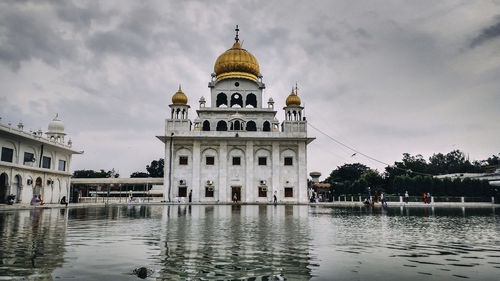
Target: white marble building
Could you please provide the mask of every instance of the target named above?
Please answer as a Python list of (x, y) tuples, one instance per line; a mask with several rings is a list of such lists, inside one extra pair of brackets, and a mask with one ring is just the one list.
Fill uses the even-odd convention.
[(158, 136), (165, 144), (165, 201), (172, 201), (176, 197), (187, 198), (192, 190), (192, 202), (231, 202), (234, 196), (241, 202), (271, 202), (275, 194), (279, 202), (308, 202), (307, 187), (307, 146), (314, 138), (307, 137), (307, 124), (296, 86), (286, 100), (285, 119), (281, 124), (277, 119), (272, 98), (265, 103), (262, 96), (265, 85), (262, 81), (258, 63), (253, 55), (240, 46), (237, 29), (235, 42), (232, 47), (217, 58), (211, 80), (208, 85), (210, 92), (210, 102), (208, 106), (204, 97), (199, 100), (199, 107), (196, 111), (197, 116), (192, 122), (188, 116), (189, 108), (187, 96), (180, 89), (173, 95), (170, 107), (170, 117), (166, 119), (165, 136)]
[(32, 132), (25, 131), (22, 123), (14, 127), (0, 123), (0, 203), (5, 203), (9, 194), (15, 195), (15, 203), (29, 203), (34, 195), (41, 195), (44, 203), (58, 203), (64, 195), (69, 201), (70, 173), (71, 158), (73, 154), (81, 154), (82, 152), (72, 150), (71, 140), (65, 141), (64, 123), (57, 116), (49, 123), (45, 138), (42, 131)]

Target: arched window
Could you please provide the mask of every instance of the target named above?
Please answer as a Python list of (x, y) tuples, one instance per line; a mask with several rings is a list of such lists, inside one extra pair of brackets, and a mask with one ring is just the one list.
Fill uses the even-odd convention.
[(240, 121), (236, 120), (235, 122), (234, 120), (233, 126), (233, 130), (241, 130), (241, 125)]
[(222, 105), (226, 105), (226, 107), (228, 103), (227, 99), (227, 95), (223, 93), (219, 93), (217, 96), (216, 103), (216, 107), (218, 107)]
[(181, 109), (177, 108), (175, 116), (175, 119), (179, 119), (179, 116), (180, 110)]
[(210, 122), (207, 120), (206, 119), (203, 123), (202, 127), (202, 131), (210, 131)]
[(263, 124), (263, 131), (271, 131), (270, 127), (270, 123), (267, 121), (266, 120)]
[(243, 101), (242, 96), (238, 93), (234, 93), (231, 97), (230, 107), (232, 107), (236, 105), (240, 105), (238, 106), (243, 107)]
[(257, 124), (253, 121), (248, 121), (246, 124), (246, 131), (255, 131), (257, 130), (256, 125)]
[(216, 129), (216, 131), (227, 131), (227, 123), (225, 121), (221, 120), (222, 121), (218, 121)]
[(247, 95), (246, 100), (246, 106), (251, 105), (255, 108), (257, 108), (257, 98), (255, 94), (251, 93)]

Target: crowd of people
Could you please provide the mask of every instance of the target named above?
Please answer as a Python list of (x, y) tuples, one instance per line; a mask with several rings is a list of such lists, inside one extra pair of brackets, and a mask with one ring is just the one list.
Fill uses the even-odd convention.
[[(370, 187), (368, 187), (368, 192), (367, 197), (366, 199), (365, 197), (364, 204), (368, 205), (372, 205), (375, 203), (379, 203), (379, 202), (386, 206), (387, 204), (387, 199), (386, 194), (382, 191), (381, 190), (380, 194), (376, 191), (374, 192), (374, 196), (371, 195), (371, 191)], [(430, 204), (432, 200), (431, 201), (431, 196), (429, 192), (423, 194), (423, 203), (426, 204)], [(408, 191), (405, 191), (404, 197), (404, 201), (407, 205), (409, 202), (409, 195)]]

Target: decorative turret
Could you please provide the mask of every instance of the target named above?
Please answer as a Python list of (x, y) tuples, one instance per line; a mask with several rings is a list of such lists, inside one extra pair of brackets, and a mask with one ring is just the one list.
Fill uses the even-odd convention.
[(47, 137), (52, 141), (55, 141), (59, 143), (64, 143), (64, 136), (67, 134), (64, 132), (65, 126), (64, 128), (64, 124), (59, 118), (57, 113), (53, 120), (49, 123), (48, 127), (48, 131), (46, 133)]
[(293, 87), (289, 96), (287, 97), (286, 102), (286, 106), (300, 106), (301, 102), (301, 101), (297, 94), (297, 87), (294, 89)]
[(297, 84), (292, 90), (290, 94), (286, 100), (286, 107), (282, 108), (285, 110), (285, 120), (283, 123), (283, 132), (306, 132), (307, 126), (306, 128), (306, 123), (305, 118), (302, 114), (303, 109), (304, 109), (301, 105), (301, 100), (298, 95), (298, 88)]
[(187, 103), (188, 99), (186, 95), (182, 90), (179, 84), (179, 89), (172, 97), (172, 102), (169, 106), (171, 109), (171, 114), (170, 119), (167, 119), (167, 131), (190, 131), (191, 127), (191, 122), (188, 118), (188, 112), (190, 107)]
[(172, 97), (172, 104), (170, 105), (171, 111), (171, 119), (188, 119), (188, 109), (191, 107), (187, 104), (188, 100), (187, 97), (183, 91), (182, 93), (181, 85), (179, 85), (179, 89), (178, 90)]
[(183, 93), (181, 89), (181, 85), (179, 85), (179, 89), (172, 97), (172, 103), (178, 105), (186, 105), (188, 101), (187, 96)]

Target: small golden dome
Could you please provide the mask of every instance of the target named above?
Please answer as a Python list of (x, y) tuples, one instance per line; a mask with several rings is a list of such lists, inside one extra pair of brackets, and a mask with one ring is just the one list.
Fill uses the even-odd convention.
[[(246, 78), (251, 80), (256, 81), (259, 74), (260, 73), (259, 66), (257, 59), (249, 52), (247, 50), (243, 49), (239, 42), (238, 33), (235, 38), (236, 42), (233, 44), (232, 48), (226, 51), (218, 57), (215, 63), (214, 67), (214, 71), (217, 77), (217, 80), (228, 78)], [(237, 33), (239, 30), (237, 27), (236, 29)]]
[(188, 100), (186, 95), (182, 92), (181, 87), (179, 84), (179, 89), (172, 97), (172, 103), (175, 104), (187, 104)]
[(292, 91), (288, 97), (287, 96), (286, 102), (286, 106), (300, 106), (301, 102), (301, 100), (298, 96), (296, 92), (295, 92), (293, 88)]

